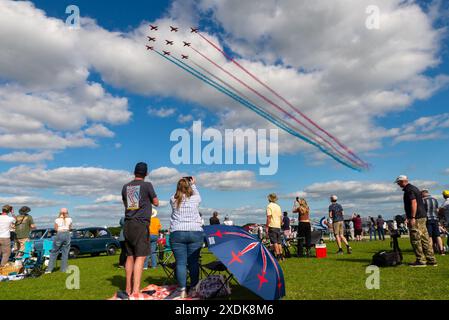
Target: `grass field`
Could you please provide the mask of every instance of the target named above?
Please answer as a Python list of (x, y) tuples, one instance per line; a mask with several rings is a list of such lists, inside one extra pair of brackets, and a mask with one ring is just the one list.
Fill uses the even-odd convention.
[[(380, 269), (380, 290), (369, 290), (364, 286), (368, 276), (365, 272), (373, 254), (379, 250), (389, 248), (389, 239), (384, 242), (379, 241), (371, 242), (352, 243), (353, 255), (336, 256), (336, 245), (328, 242), (328, 257), (324, 259), (305, 258), (291, 258), (282, 263), (285, 277), (287, 295), (284, 299), (389, 299), (447, 299), (449, 295), (448, 277), (449, 271), (449, 256), (437, 256), (439, 267), (412, 268), (405, 265), (394, 268)], [(0, 282), (0, 299), (95, 299), (103, 300), (109, 298), (118, 290), (124, 288), (124, 270), (116, 268), (118, 256), (102, 256), (98, 257), (87, 257), (70, 260), (70, 264), (77, 265), (81, 271), (80, 290), (66, 290), (65, 285), (67, 274), (58, 272), (35, 279), (27, 279), (15, 282)], [(144, 274), (142, 284), (161, 284), (165, 279), (164, 271), (160, 268), (155, 270), (147, 270)], [(238, 286), (233, 286), (233, 291), (231, 299), (258, 299), (250, 291)], [(400, 245), (403, 250), (405, 263), (415, 261), (408, 239), (400, 239)], [(211, 253), (203, 252), (203, 261), (207, 262), (215, 259)]]

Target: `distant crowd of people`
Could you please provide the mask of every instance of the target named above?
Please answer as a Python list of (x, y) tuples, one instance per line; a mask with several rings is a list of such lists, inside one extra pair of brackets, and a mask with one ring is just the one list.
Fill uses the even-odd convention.
[[(13, 206), (9, 205), (3, 205), (0, 217), (0, 254), (1, 256), (0, 267), (5, 266), (12, 257), (20, 260), (24, 256), (26, 249), (26, 243), (30, 241), (30, 232), (36, 228), (33, 218), (30, 214), (31, 210), (28, 206), (24, 206), (19, 209), (19, 215), (15, 215)], [(68, 265), (68, 261), (71, 237), (70, 232), (72, 229), (72, 220), (69, 216), (68, 208), (61, 208), (57, 218), (54, 220), (54, 228), (56, 233), (52, 240), (52, 249), (50, 253), (49, 261), (46, 273), (52, 273), (59, 254), (61, 254), (61, 271), (66, 272)]]

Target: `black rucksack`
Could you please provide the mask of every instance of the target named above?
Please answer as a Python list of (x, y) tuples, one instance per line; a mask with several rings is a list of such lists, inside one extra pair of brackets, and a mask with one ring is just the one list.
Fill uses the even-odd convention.
[(382, 251), (378, 252), (373, 256), (371, 264), (380, 267), (387, 267), (396, 266), (401, 264), (403, 259), (401, 251), (399, 247), (398, 241), (398, 237), (396, 236), (392, 236), (393, 244), (393, 251)]
[(391, 251), (380, 251), (373, 256), (371, 264), (380, 267), (387, 267), (400, 265), (402, 262), (401, 256), (399, 252)]

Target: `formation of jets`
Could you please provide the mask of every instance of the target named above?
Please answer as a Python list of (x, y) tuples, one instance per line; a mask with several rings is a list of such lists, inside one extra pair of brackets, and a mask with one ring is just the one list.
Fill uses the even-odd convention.
[[(170, 26), (170, 31), (173, 32), (178, 32), (179, 28), (178, 27)], [(154, 30), (156, 31), (158, 30), (158, 26), (149, 24), (150, 30)], [(149, 42), (156, 42), (156, 37), (153, 37), (147, 36)], [(191, 27), (191, 33), (198, 33), (198, 28)], [(190, 47), (191, 43), (189, 42), (183, 41), (184, 47)], [(174, 41), (166, 40), (166, 45), (174, 45)], [(172, 55), (170, 51), (164, 51), (163, 49), (163, 54), (167, 56), (168, 56)], [(154, 50), (154, 47), (147, 45), (146, 46), (147, 50)], [(181, 54), (181, 58), (184, 59), (188, 59), (188, 55), (185, 55)]]

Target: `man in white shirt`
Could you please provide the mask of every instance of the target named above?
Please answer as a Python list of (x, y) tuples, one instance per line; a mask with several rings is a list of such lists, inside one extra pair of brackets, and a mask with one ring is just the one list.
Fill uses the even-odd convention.
[(233, 221), (231, 220), (230, 219), (228, 216), (226, 216), (223, 223), (225, 224), (223, 225), (232, 226), (233, 226)]
[(0, 253), (2, 257), (0, 263), (0, 267), (5, 265), (8, 261), (11, 253), (11, 245), (10, 232), (15, 222), (15, 218), (8, 216), (10, 212), (13, 216), (13, 209), (10, 205), (6, 205), (2, 207), (2, 212), (0, 216)]

